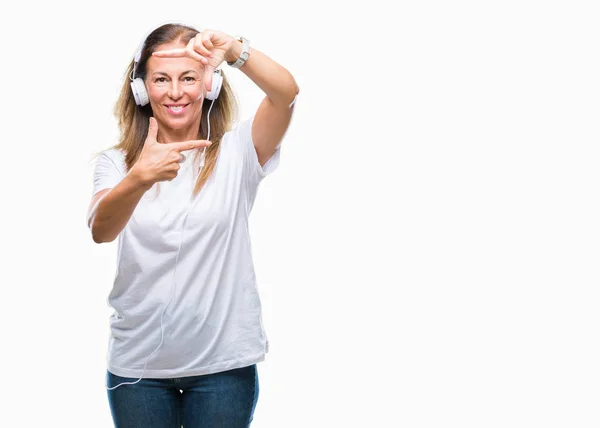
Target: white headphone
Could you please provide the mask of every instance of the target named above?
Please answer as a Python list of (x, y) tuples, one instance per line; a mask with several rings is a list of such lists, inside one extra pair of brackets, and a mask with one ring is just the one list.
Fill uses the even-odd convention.
[[(192, 25), (180, 22), (168, 22), (160, 25), (148, 32), (141, 42), (135, 54), (133, 67), (130, 78), (131, 82), (131, 87), (136, 104), (143, 107), (149, 103), (149, 97), (142, 78), (136, 77), (136, 69), (141, 57), (144, 46), (148, 36), (157, 29), (166, 24), (173, 24), (182, 25), (193, 29), (201, 33), (202, 30)], [(212, 78), (212, 86), (211, 91), (206, 94), (205, 98), (209, 100), (214, 100), (219, 96), (223, 81), (223, 77), (220, 67), (214, 70)]]

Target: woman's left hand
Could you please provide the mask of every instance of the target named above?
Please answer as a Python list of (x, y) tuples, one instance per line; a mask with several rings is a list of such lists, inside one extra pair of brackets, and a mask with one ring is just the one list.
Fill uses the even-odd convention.
[(205, 29), (190, 40), (185, 48), (157, 51), (153, 53), (154, 56), (164, 58), (188, 57), (198, 61), (204, 66), (204, 82), (207, 93), (212, 89), (212, 76), (214, 71), (225, 59), (226, 54), (231, 48), (236, 39), (222, 32)]

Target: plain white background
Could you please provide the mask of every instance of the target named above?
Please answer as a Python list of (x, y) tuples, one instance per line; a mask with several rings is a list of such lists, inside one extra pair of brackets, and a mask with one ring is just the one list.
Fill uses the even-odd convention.
[[(381, 2), (363, 3), (312, 1), (292, 3), (266, 1), (180, 2), (14, 3), (12, 12), (2, 14), (2, 158), (0, 171), (2, 236), (2, 400), (1, 426), (112, 427), (104, 384), (109, 308), (106, 302), (115, 270), (116, 244), (94, 244), (84, 223), (92, 186), (92, 154), (114, 144), (118, 134), (112, 111), (125, 70), (142, 36), (155, 24), (172, 19), (248, 37), (253, 45), (291, 70), (301, 89), (292, 124), (284, 140), (280, 168), (262, 183), (251, 219), (254, 256), (271, 351), (259, 368), (262, 389), (252, 428), (339, 427), (479, 428), (596, 427), (600, 425), (599, 312), (599, 101), (598, 12), (591, 1), (401, 2), (392, 10)], [(226, 69), (247, 118), (258, 106), (263, 94), (240, 71)]]

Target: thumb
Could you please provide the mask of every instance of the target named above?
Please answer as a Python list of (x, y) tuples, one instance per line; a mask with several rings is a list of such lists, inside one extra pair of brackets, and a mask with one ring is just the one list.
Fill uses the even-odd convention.
[(157, 122), (154, 117), (150, 117), (149, 121), (149, 125), (147, 137), (145, 143), (145, 145), (157, 143), (158, 126)]
[(204, 80), (205, 88), (206, 92), (204, 96), (211, 91), (212, 87), (212, 80), (214, 71), (214, 67), (213, 67), (209, 65), (205, 65)]

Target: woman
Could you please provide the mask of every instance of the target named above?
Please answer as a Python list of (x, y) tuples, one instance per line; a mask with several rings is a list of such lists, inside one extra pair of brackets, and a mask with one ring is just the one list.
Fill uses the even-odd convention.
[[(290, 72), (256, 49), (250, 48), (247, 40), (211, 30), (200, 31), (191, 26), (174, 23), (157, 27), (142, 42), (127, 72), (133, 82), (125, 81), (115, 111), (121, 131), (120, 144), (101, 153), (95, 166), (93, 195), (87, 220), (95, 243), (118, 241), (118, 260), (115, 281), (107, 302), (116, 310), (111, 318), (107, 379), (109, 403), (115, 427), (248, 427), (251, 421), (258, 395), (257, 363), (263, 360), (269, 345), (262, 325), (260, 300), (257, 291), (248, 230), (248, 219), (260, 181), (278, 166), (281, 141), (289, 125), (298, 87)], [(217, 68), (224, 62), (246, 74), (266, 95), (254, 116), (232, 128), (237, 105), (231, 87)]]

